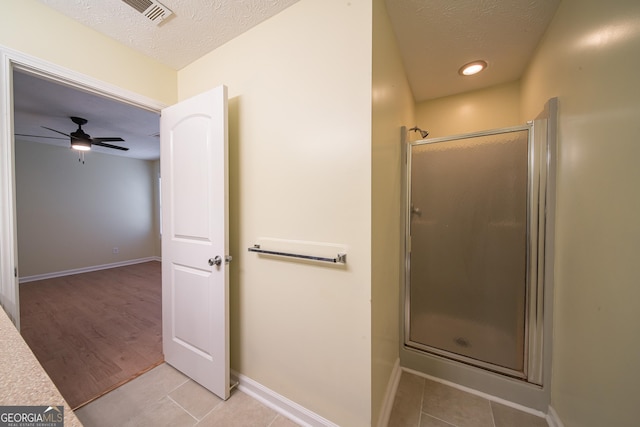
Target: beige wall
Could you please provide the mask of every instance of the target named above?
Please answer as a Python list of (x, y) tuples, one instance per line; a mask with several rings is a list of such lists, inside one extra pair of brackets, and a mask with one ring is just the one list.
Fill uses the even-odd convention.
[[(31, 142), (15, 141), (16, 153), (15, 158), (18, 240), (18, 257), (21, 277), (53, 273), (156, 256), (155, 248), (157, 216), (153, 196), (156, 191), (157, 183), (154, 173), (154, 161), (139, 160), (92, 152), (85, 154), (85, 165), (78, 162), (78, 153), (67, 148)], [(118, 254), (111, 253), (116, 246), (119, 250)]]
[[(429, 137), (440, 137), (524, 124), (526, 120), (521, 120), (520, 107), (520, 82), (513, 82), (484, 89), (422, 102), (416, 104), (415, 124), (422, 129), (430, 132)], [(422, 139), (412, 133), (411, 140)], [(528, 120), (535, 118), (537, 114), (527, 119)], [(543, 104), (539, 106), (540, 111)], [(412, 123), (409, 127), (413, 127)]]
[(559, 96), (559, 157), (557, 203), (554, 335), (552, 385), (552, 404), (566, 427), (638, 426), (638, 399), (640, 340), (640, 274), (638, 268), (640, 233), (640, 200), (638, 196), (640, 145), (638, 139), (640, 112), (640, 88), (637, 71), (640, 66), (640, 3), (636, 0), (617, 0), (613, 2), (594, 0), (563, 0), (523, 81), (522, 113), (526, 117), (536, 113), (548, 97)]
[[(230, 102), (230, 163), (231, 267), (231, 347), (232, 368), (341, 426), (369, 426), (371, 421), (371, 60), (372, 6), (367, 2), (356, 2), (304, 0), (191, 64), (177, 74), (180, 100), (221, 84), (228, 85)], [(262, 237), (345, 244), (349, 249), (345, 268), (261, 257), (246, 250)]]
[(166, 104), (175, 103), (177, 93), (176, 72), (154, 60), (135, 51), (59, 13), (35, 0), (2, 0), (0, 7), (0, 45), (7, 47), (137, 93)]
[[(225, 83), (230, 95), (231, 242), (234, 259), (232, 266), (232, 368), (340, 425), (363, 426), (371, 425), (371, 263), (372, 121), (371, 117), (372, 5), (367, 2), (356, 2), (304, 0), (177, 73), (57, 13), (34, 0), (6, 0), (0, 15), (0, 44), (168, 104)], [(348, 248), (348, 261), (345, 268), (263, 258), (246, 251), (260, 236), (345, 244)]]
[(414, 101), (409, 87), (383, 0), (375, 0), (374, 5), (373, 38), (372, 133), (372, 206), (371, 289), (372, 295), (372, 349), (371, 353), (372, 371), (372, 424), (377, 426), (394, 365), (399, 357), (399, 299), (401, 280), (401, 264), (403, 233), (401, 226), (401, 127), (413, 123)]
[[(375, 55), (394, 54), (379, 3), (304, 0), (182, 70), (177, 73), (57, 13), (34, 0), (4, 0), (0, 17), (0, 45), (16, 49), (169, 104), (220, 84), (228, 85), (230, 96), (230, 139), (232, 256), (232, 368), (341, 425), (364, 426), (376, 421), (378, 404), (394, 357), (392, 327), (384, 322), (394, 316), (393, 306), (383, 301), (397, 272), (393, 266), (378, 267), (379, 259), (396, 256), (397, 247), (380, 248), (382, 239), (394, 239), (396, 214), (388, 208), (398, 196), (391, 182), (399, 176), (392, 164), (399, 154), (391, 142), (394, 126), (415, 124), (438, 136), (520, 124), (537, 115), (548, 98), (558, 95), (560, 105), (555, 310), (552, 403), (566, 427), (635, 424), (640, 339), (638, 334), (640, 290), (636, 262), (640, 232), (640, 198), (636, 197), (640, 173), (634, 162), (640, 152), (637, 139), (640, 91), (634, 67), (640, 62), (639, 3), (634, 0), (564, 0), (523, 81), (417, 104), (414, 123), (402, 123), (412, 118), (397, 63), (382, 64)], [(345, 269), (260, 258), (245, 251), (261, 236), (348, 244), (348, 262)], [(400, 82), (399, 92), (389, 97), (389, 82)]]

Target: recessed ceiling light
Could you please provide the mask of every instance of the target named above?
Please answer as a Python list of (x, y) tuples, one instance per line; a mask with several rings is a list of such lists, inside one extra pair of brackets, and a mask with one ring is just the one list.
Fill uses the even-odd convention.
[(459, 70), (459, 74), (464, 76), (468, 76), (476, 74), (480, 72), (485, 69), (488, 65), (486, 61), (482, 60), (478, 60), (466, 64), (462, 66)]

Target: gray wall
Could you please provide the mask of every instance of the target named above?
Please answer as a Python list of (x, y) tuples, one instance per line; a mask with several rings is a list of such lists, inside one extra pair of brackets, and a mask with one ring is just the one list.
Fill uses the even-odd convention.
[[(15, 153), (19, 276), (25, 277), (103, 265), (150, 257), (159, 256), (159, 245), (157, 185), (157, 161), (139, 160), (93, 152), (86, 153), (84, 165), (79, 162), (77, 152), (63, 147), (16, 140)], [(112, 253), (117, 246), (119, 253)]]

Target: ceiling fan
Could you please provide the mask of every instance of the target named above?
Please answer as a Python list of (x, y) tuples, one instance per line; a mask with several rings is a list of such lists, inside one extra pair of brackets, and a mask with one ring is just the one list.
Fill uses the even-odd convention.
[[(119, 150), (128, 151), (129, 148), (114, 145), (105, 143), (106, 142), (115, 142), (120, 141), (124, 142), (124, 139), (117, 137), (101, 137), (91, 138), (89, 134), (85, 133), (82, 129), (82, 125), (87, 124), (87, 120), (83, 118), (70, 116), (70, 118), (74, 123), (78, 125), (78, 129), (76, 131), (69, 134), (47, 127), (41, 126), (46, 129), (66, 136), (70, 138), (71, 148), (82, 151), (86, 151), (90, 150), (92, 145)], [(15, 134), (19, 136), (24, 136), (44, 138), (55, 138), (46, 136)], [(64, 138), (56, 138), (60, 140)]]

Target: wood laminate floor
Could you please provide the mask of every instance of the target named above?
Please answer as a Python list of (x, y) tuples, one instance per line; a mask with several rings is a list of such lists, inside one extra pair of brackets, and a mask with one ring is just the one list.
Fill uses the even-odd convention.
[(72, 408), (77, 408), (136, 377), (163, 362), (161, 320), (161, 263), (153, 261), (128, 266), (20, 284), (21, 334), (55, 384)]

